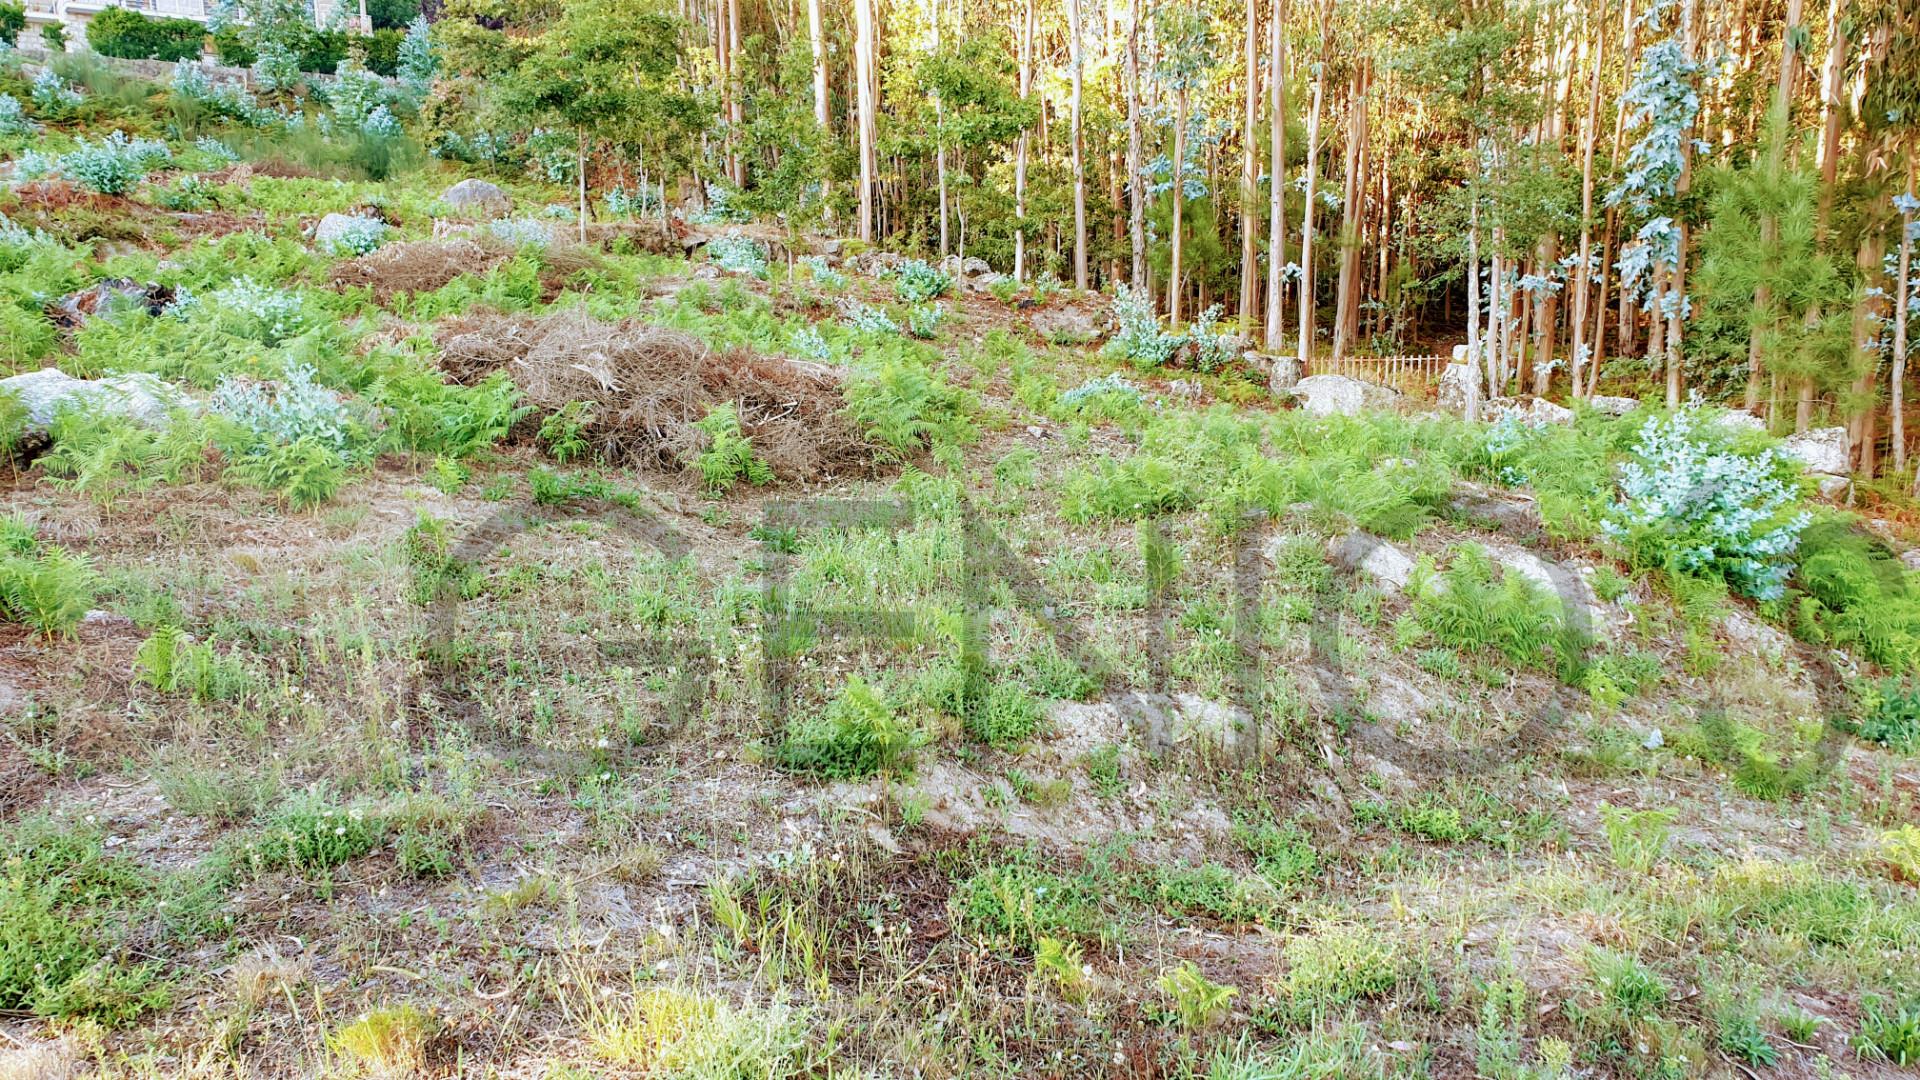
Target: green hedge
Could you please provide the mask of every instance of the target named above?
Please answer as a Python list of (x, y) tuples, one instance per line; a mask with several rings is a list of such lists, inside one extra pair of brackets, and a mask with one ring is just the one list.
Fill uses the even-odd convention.
[[(301, 41), (297, 49), (299, 68), (306, 73), (331, 75), (348, 55), (353, 38), (341, 31), (314, 31)], [(366, 47), (366, 66), (375, 73), (389, 77), (397, 76), (399, 46), (404, 37), (404, 30), (378, 29), (369, 37), (360, 39)], [(235, 31), (229, 30), (215, 35), (215, 48), (222, 63), (238, 67), (250, 67), (257, 59), (256, 53)]]
[(149, 18), (124, 8), (108, 7), (93, 18), (86, 27), (87, 40), (93, 51), (105, 56), (133, 59), (156, 59), (166, 61), (197, 60), (202, 54), (206, 32), (203, 26), (193, 20), (173, 18)]

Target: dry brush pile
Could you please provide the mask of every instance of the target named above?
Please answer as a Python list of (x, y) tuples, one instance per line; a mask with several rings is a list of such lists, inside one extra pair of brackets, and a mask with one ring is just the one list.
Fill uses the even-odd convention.
[(669, 470), (687, 469), (709, 444), (709, 435), (696, 426), (715, 407), (732, 403), (742, 432), (781, 482), (812, 482), (871, 472), (874, 464), (873, 447), (846, 413), (837, 370), (736, 349), (717, 351), (693, 335), (631, 319), (614, 324), (573, 308), (539, 317), (479, 311), (448, 322), (437, 335), (443, 370), (462, 383), (476, 383), (497, 371), (505, 371), (529, 403), (550, 414), (580, 402), (582, 433), (597, 454), (608, 461)]

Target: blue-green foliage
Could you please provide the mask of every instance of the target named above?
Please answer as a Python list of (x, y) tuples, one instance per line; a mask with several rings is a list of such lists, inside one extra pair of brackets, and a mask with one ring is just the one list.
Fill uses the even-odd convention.
[(1619, 492), (1601, 525), (1604, 532), (1642, 566), (1663, 568), (1679, 573), (1720, 577), (1737, 591), (1764, 601), (1781, 597), (1801, 532), (1812, 522), (1809, 513), (1798, 509), (1799, 494), (1792, 480), (1793, 465), (1774, 448), (1746, 454), (1717, 443), (1701, 423), (1698, 412), (1689, 409), (1666, 418), (1650, 417), (1644, 422), (1630, 460), (1621, 467)]

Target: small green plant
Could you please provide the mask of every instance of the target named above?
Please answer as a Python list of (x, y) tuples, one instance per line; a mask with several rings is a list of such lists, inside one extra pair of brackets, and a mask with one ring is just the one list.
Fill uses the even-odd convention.
[(211, 642), (191, 642), (177, 626), (161, 624), (135, 653), (136, 679), (163, 692), (190, 691), (198, 701), (231, 700), (241, 697), (251, 685), (251, 679), (243, 662), (236, 657), (217, 652)]
[(1640, 1021), (1652, 1017), (1668, 1000), (1669, 988), (1661, 977), (1631, 954), (1595, 947), (1586, 953), (1586, 999), (1578, 1014), (1585, 1020), (1606, 1030), (1623, 1030)]
[(304, 437), (292, 443), (264, 443), (257, 445), (253, 453), (241, 457), (229, 468), (229, 475), (245, 483), (273, 492), (287, 505), (300, 511), (330, 501), (346, 481), (347, 467), (339, 452), (314, 437)]
[(1180, 1025), (1188, 1031), (1199, 1031), (1211, 1026), (1225, 1014), (1238, 988), (1210, 982), (1191, 960), (1162, 973), (1156, 981), (1156, 986), (1170, 1001)]
[(925, 741), (925, 734), (897, 713), (876, 688), (856, 677), (849, 679), (840, 694), (823, 711), (792, 726), (773, 756), (782, 767), (828, 779), (859, 779), (882, 773), (904, 773), (911, 772), (915, 750)]
[(994, 277), (988, 284), (987, 290), (992, 297), (1001, 304), (1011, 306), (1019, 295), (1022, 287), (1018, 279), (1005, 274)]
[(1874, 994), (1862, 1000), (1862, 1016), (1854, 1044), (1857, 1052), (1881, 1058), (1895, 1065), (1903, 1067), (1920, 1063), (1920, 999), (1894, 1003)]
[(1669, 843), (1670, 827), (1679, 812), (1671, 807), (1636, 811), (1615, 807), (1603, 801), (1600, 806), (1604, 830), (1615, 866), (1642, 874), (1649, 873), (1663, 856)]
[(438, 1031), (439, 1023), (433, 1016), (410, 1004), (376, 1009), (337, 1029), (328, 1036), (328, 1048), (363, 1070), (379, 1076), (415, 1075), (425, 1064), (427, 1044)]
[(1089, 980), (1081, 943), (1075, 940), (1042, 936), (1037, 940), (1034, 961), (1034, 975), (1040, 980), (1053, 986), (1069, 999), (1077, 1000), (1085, 996)]
[(31, 550), (0, 552), (0, 611), (10, 621), (25, 624), (49, 638), (71, 633), (91, 607), (99, 587), (99, 578), (88, 558), (57, 546), (35, 544)]
[(996, 682), (986, 690), (983, 699), (974, 704), (964, 721), (967, 731), (980, 740), (996, 747), (1009, 747), (1029, 739), (1039, 727), (1043, 716), (1040, 703), (1018, 683)]
[(1920, 751), (1920, 687), (1910, 678), (1888, 678), (1869, 684), (1862, 690), (1856, 718), (1852, 722), (1851, 731), (1860, 738), (1905, 753)]
[(756, 454), (750, 438), (743, 433), (733, 403), (715, 405), (695, 426), (708, 436), (709, 443), (696, 460), (703, 484), (710, 493), (721, 493), (743, 480), (755, 486), (771, 483), (775, 478), (771, 467)]
[(311, 877), (378, 848), (386, 828), (382, 817), (361, 807), (343, 807), (335, 804), (325, 789), (314, 789), (291, 796), (270, 818), (258, 844), (259, 866), (263, 869), (287, 868)]
[(1407, 966), (1397, 942), (1363, 925), (1333, 924), (1290, 938), (1285, 946), (1286, 970), (1279, 987), (1282, 996), (1297, 1015), (1316, 1015), (1361, 1000), (1383, 996), (1399, 985)]
[(1715, 1017), (1718, 1046), (1728, 1056), (1755, 1066), (1770, 1067), (1778, 1061), (1778, 1054), (1751, 1009), (1735, 1004), (1729, 1004), (1718, 1011)]
[(1043, 937), (1084, 940), (1097, 936), (1099, 928), (1096, 894), (1085, 881), (1040, 870), (1023, 861), (988, 868), (961, 882), (954, 888), (953, 901), (959, 922), (971, 931), (985, 937), (1008, 941), (1017, 948), (1034, 949)]

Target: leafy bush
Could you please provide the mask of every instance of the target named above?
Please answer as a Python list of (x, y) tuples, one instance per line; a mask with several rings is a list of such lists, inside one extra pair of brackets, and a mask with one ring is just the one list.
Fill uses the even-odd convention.
[(20, 99), (11, 94), (0, 94), (0, 136), (30, 135), (38, 131), (38, 125), (25, 115), (24, 107)]
[(64, 828), (45, 818), (14, 823), (0, 839), (0, 1009), (22, 1009), (42, 1015), (89, 1016), (110, 1023), (126, 1021), (167, 1001), (165, 989), (156, 985), (153, 967), (122, 968), (108, 958), (120, 934), (100, 913), (143, 890), (144, 883), (130, 865), (107, 856), (98, 833)]
[(367, 254), (379, 248), (392, 230), (385, 221), (369, 216), (354, 216), (347, 225), (330, 240), (329, 249), (332, 254), (358, 256)]
[(902, 300), (910, 304), (922, 304), (945, 295), (950, 291), (953, 283), (951, 276), (920, 259), (908, 259), (893, 273), (895, 294)]
[(1749, 455), (1714, 445), (1696, 410), (1684, 410), (1665, 419), (1650, 416), (1642, 427), (1630, 461), (1621, 467), (1620, 490), (1602, 524), (1603, 533), (1621, 546), (1638, 565), (1682, 574), (1719, 576), (1740, 593), (1764, 600), (1779, 598), (1792, 568), (1791, 556), (1812, 516), (1796, 507), (1800, 498), (1793, 482), (1794, 467), (1777, 448)]
[(913, 337), (924, 340), (931, 340), (937, 336), (938, 328), (943, 321), (947, 310), (942, 304), (937, 302), (930, 304), (917, 304), (907, 310), (906, 330)]
[(237, 423), (250, 434), (278, 443), (293, 443), (307, 438), (342, 454), (366, 440), (365, 432), (339, 394), (317, 384), (313, 368), (297, 364), (289, 367), (278, 385), (229, 376), (218, 385), (208, 405), (213, 412)]
[(532, 218), (517, 217), (496, 219), (488, 223), (489, 232), (497, 239), (513, 247), (545, 248), (553, 242), (552, 229), (545, 223)]
[(263, 443), (231, 464), (229, 474), (240, 481), (274, 492), (294, 509), (307, 509), (330, 500), (345, 482), (347, 467), (339, 452), (309, 436), (290, 443)]
[(1862, 691), (1856, 716), (1851, 720), (1851, 731), (1861, 738), (1904, 753), (1920, 752), (1920, 687), (1911, 679), (1888, 678), (1869, 684)]
[(730, 233), (710, 239), (706, 247), (708, 258), (715, 265), (732, 273), (743, 273), (758, 278), (764, 278), (769, 274), (766, 248), (755, 239), (735, 233)]
[(877, 690), (857, 677), (849, 679), (841, 692), (827, 708), (791, 727), (773, 756), (782, 767), (830, 779), (861, 779), (881, 773), (911, 772), (914, 752), (924, 741), (924, 734), (899, 715)]
[(757, 486), (771, 483), (775, 478), (771, 467), (755, 453), (750, 439), (742, 432), (734, 405), (730, 402), (715, 406), (694, 426), (707, 435), (710, 443), (695, 460), (703, 482), (710, 492), (722, 492), (742, 480)]
[(813, 280), (820, 288), (833, 292), (841, 291), (847, 288), (849, 281), (847, 275), (831, 267), (824, 256), (807, 256), (800, 261), (807, 266)]
[(128, 192), (144, 180), (151, 169), (170, 160), (171, 155), (165, 144), (143, 139), (129, 139), (124, 132), (117, 130), (97, 143), (82, 140), (77, 147), (60, 158), (58, 164), (59, 173), (100, 194), (119, 195)]
[(857, 332), (885, 336), (898, 335), (901, 331), (899, 325), (884, 310), (858, 301), (843, 304), (842, 314), (849, 327)]
[(17, 44), (18, 35), (25, 27), (27, 22), (24, 5), (17, 3), (0, 3), (0, 46), (11, 48)]
[(1189, 329), (1185, 339), (1192, 349), (1193, 366), (1200, 372), (1213, 373), (1223, 369), (1237, 359), (1236, 345), (1239, 339), (1231, 333), (1220, 333), (1216, 330), (1222, 311), (1221, 305), (1215, 304), (1204, 310)]
[(132, 59), (154, 59), (171, 62), (199, 59), (206, 36), (206, 28), (193, 20), (177, 18), (149, 18), (126, 8), (108, 7), (93, 18), (86, 26), (87, 40), (93, 51), (102, 55)]
[(305, 306), (298, 293), (261, 284), (245, 275), (233, 279), (210, 297), (216, 303), (222, 327), (239, 336), (249, 338), (267, 346), (277, 346), (307, 329)]
[(1138, 368), (1147, 369), (1162, 366), (1172, 359), (1181, 341), (1180, 336), (1167, 333), (1162, 327), (1147, 291), (1122, 284), (1117, 288), (1112, 310), (1116, 331), (1103, 350), (1106, 355), (1125, 360)]
[(83, 100), (81, 95), (75, 91), (51, 68), (43, 68), (35, 77), (32, 83), (31, 94), (36, 106), (49, 113), (63, 114), (79, 104)]

